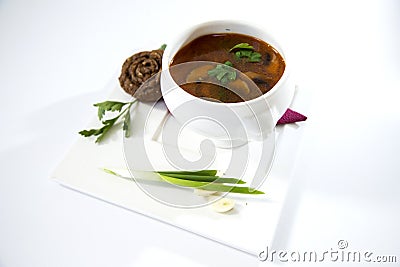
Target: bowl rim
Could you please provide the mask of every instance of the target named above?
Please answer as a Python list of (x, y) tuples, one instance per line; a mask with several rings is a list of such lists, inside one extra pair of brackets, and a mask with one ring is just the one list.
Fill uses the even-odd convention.
[[(265, 30), (255, 23), (242, 20), (211, 20), (196, 24), (195, 24), (176, 36), (172, 45), (168, 45), (163, 54), (162, 61), (162, 72), (166, 71), (168, 73), (168, 77), (174, 82), (178, 90), (191, 98), (210, 105), (226, 105), (230, 107), (251, 105), (261, 101), (266, 101), (276, 93), (281, 86), (288, 78), (290, 71), (290, 64), (288, 64), (287, 56), (280, 40), (276, 40), (275, 36), (269, 32)], [(283, 74), (275, 85), (267, 92), (255, 98), (245, 101), (229, 103), (209, 101), (193, 95), (182, 89), (174, 80), (169, 70), (171, 66), (171, 61), (179, 49), (183, 46), (188, 43), (186, 39), (180, 44), (180, 46), (173, 55), (169, 55), (172, 47), (179, 44), (175, 44), (186, 36), (188, 37), (197, 30), (208, 26), (223, 24), (231, 24), (250, 27), (258, 31), (263, 32), (271, 36), (275, 43), (279, 44), (278, 48), (274, 45), (266, 41), (259, 37), (249, 34), (241, 33), (261, 40), (270, 45), (280, 53), (285, 62), (285, 68)], [(213, 33), (227, 33), (225, 32), (217, 31)], [(228, 31), (231, 33), (240, 33), (233, 31)], [(176, 88), (167, 91), (167, 93)], [(163, 92), (162, 87), (161, 90)]]

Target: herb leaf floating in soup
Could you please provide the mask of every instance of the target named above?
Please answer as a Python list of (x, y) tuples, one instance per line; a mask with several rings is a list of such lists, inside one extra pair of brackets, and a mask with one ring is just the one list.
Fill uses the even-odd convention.
[[(209, 34), (198, 37), (182, 47), (175, 55), (170, 65), (171, 67), (185, 62), (206, 61), (218, 63), (218, 65), (212, 64), (204, 64), (199, 67), (171, 69), (171, 74), (175, 81), (186, 91), (194, 96), (206, 99), (228, 103), (241, 102), (253, 99), (271, 90), (281, 77), (285, 69), (285, 62), (283, 58), (276, 49), (267, 43), (259, 39), (247, 35), (232, 33), (221, 33), (219, 34)], [(231, 71), (236, 69), (235, 74)]]
[(255, 50), (253, 49), (255, 48), (247, 43), (240, 43), (232, 47), (229, 51), (230, 52), (231, 52), (236, 49), (244, 49)]
[(214, 69), (208, 71), (208, 75), (212, 77), (214, 77), (223, 84), (227, 84), (230, 81), (234, 81), (236, 78), (236, 71), (233, 67), (232, 69), (233, 64), (229, 61), (227, 61), (223, 64), (221, 64), (217, 65)]
[(231, 48), (229, 51), (230, 52), (237, 50), (235, 53), (236, 58), (239, 59), (244, 57), (248, 58), (248, 61), (251, 62), (260, 62), (261, 60), (261, 56), (263, 56), (259, 53), (252, 50), (254, 50), (253, 46), (252, 46), (247, 43), (240, 43)]

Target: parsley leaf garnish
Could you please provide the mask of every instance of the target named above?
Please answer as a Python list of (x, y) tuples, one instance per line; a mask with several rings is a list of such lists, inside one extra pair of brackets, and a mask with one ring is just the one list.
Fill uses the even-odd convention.
[(247, 49), (254, 50), (254, 47), (250, 45), (247, 43), (240, 43), (236, 45), (229, 50), (229, 52), (231, 52), (236, 49)]
[(249, 58), (249, 62), (260, 62), (261, 60), (261, 54), (257, 52), (252, 52), (252, 53)]
[(229, 61), (226, 61), (224, 64), (230, 67), (233, 67), (233, 63)]
[(227, 84), (228, 82), (233, 81), (236, 79), (237, 74), (235, 69), (231, 67), (234, 65), (229, 61), (227, 61), (223, 64), (219, 64), (213, 69), (208, 71), (208, 75), (212, 77), (214, 77), (223, 84)]
[(260, 62), (261, 60), (261, 54), (257, 52), (254, 51), (254, 47), (250, 45), (247, 43), (239, 43), (230, 49), (229, 52), (237, 51), (235, 53), (236, 58), (239, 59), (243, 58), (247, 58), (249, 62)]
[(122, 107), (127, 104), (127, 103), (112, 101), (105, 101), (103, 102), (94, 104), (95, 107), (98, 107), (98, 116), (99, 120), (102, 120), (103, 116), (104, 116), (106, 111), (121, 111)]
[[(97, 143), (101, 142), (107, 133), (122, 116), (124, 117), (123, 126), (123, 131), (125, 132), (125, 136), (128, 137), (130, 129), (130, 108), (137, 100), (135, 99), (134, 101), (130, 102), (106, 101), (99, 103), (94, 104), (95, 107), (98, 107), (98, 117), (101, 122), (106, 112), (107, 111), (114, 112), (116, 111), (121, 112), (115, 117), (107, 120), (103, 120), (102, 123), (104, 126), (98, 129), (83, 130), (78, 133), (85, 137), (94, 136), (98, 136), (95, 142)], [(124, 110), (121, 109), (125, 106)]]

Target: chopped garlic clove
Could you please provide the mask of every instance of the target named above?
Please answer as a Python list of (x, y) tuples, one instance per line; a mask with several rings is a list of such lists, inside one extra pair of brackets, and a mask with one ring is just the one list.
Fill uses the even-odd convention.
[(212, 204), (213, 210), (220, 213), (224, 213), (229, 211), (233, 209), (235, 204), (235, 202), (233, 199), (224, 198), (220, 199)]
[(214, 194), (218, 191), (212, 191), (201, 189), (195, 188), (194, 191), (195, 194), (199, 196), (209, 196)]

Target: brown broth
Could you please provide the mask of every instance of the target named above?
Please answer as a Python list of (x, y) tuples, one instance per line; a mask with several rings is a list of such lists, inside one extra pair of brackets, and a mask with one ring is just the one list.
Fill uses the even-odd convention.
[[(256, 88), (249, 85), (250, 90), (247, 90), (245, 94), (238, 94), (219, 85), (205, 82), (187, 82), (187, 78), (193, 69), (183, 68), (171, 68), (171, 74), (175, 81), (186, 91), (194, 96), (229, 103), (240, 102), (253, 99), (271, 90), (281, 77), (285, 69), (285, 62), (282, 56), (269, 44), (259, 39), (247, 35), (232, 33), (223, 33), (219, 34), (211, 34), (198, 37), (181, 48), (175, 55), (170, 65), (173, 66), (186, 62), (201, 61), (208, 61), (222, 63), (229, 61), (233, 63), (233, 67), (243, 73), (253, 73), (252, 79), (257, 86)], [(234, 52), (228, 52), (231, 48), (240, 43), (247, 43), (254, 47), (254, 51), (261, 54), (261, 62), (249, 62), (247, 58), (237, 58)], [(262, 79), (254, 77), (254, 73), (264, 78)], [(236, 79), (237, 80), (244, 76), (238, 75)], [(218, 82), (215, 78), (209, 77), (216, 80), (213, 82)], [(224, 86), (231, 87), (229, 84)], [(241, 80), (246, 81), (246, 79)]]

